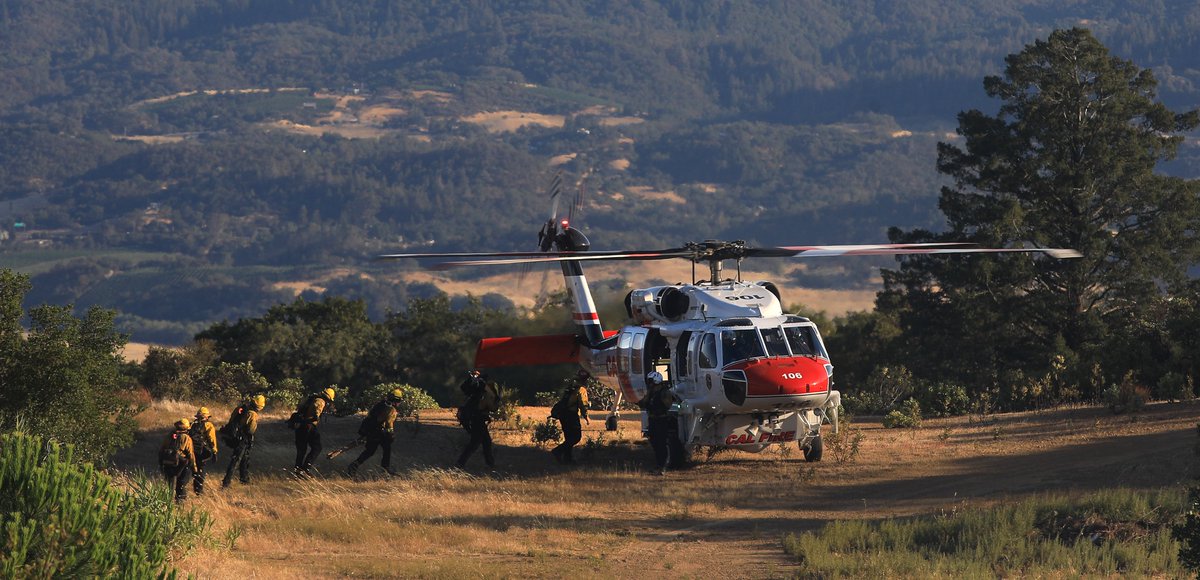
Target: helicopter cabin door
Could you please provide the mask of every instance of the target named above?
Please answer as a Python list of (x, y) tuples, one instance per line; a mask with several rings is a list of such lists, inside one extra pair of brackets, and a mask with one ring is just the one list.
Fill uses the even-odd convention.
[(627, 398), (632, 401), (640, 400), (647, 391), (646, 378), (647, 374), (660, 368), (660, 360), (668, 356), (668, 349), (666, 339), (662, 337), (658, 329), (642, 327), (626, 327), (621, 330), (617, 343), (617, 367), (620, 383)]

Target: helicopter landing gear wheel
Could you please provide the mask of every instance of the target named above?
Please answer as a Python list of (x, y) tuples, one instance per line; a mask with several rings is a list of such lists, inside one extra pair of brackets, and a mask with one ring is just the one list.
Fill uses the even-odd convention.
[(804, 452), (805, 462), (818, 462), (821, 460), (823, 453), (823, 443), (821, 435), (819, 434), (809, 441), (807, 445), (801, 445), (800, 449)]

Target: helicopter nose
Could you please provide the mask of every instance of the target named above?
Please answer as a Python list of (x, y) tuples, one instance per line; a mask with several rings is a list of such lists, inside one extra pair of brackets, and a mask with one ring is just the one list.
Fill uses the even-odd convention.
[(771, 397), (801, 395), (826, 392), (829, 388), (829, 375), (825, 367), (826, 360), (810, 357), (781, 357), (748, 361), (732, 365), (725, 372), (741, 370), (745, 377), (745, 397)]

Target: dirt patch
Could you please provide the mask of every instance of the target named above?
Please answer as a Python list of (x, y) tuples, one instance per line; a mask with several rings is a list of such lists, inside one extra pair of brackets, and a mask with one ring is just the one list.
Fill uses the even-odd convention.
[(178, 143), (182, 142), (188, 137), (181, 135), (111, 135), (111, 138), (116, 141), (132, 141), (139, 142), (151, 145), (156, 145)]
[(262, 126), (272, 129), (281, 130), (293, 133), (316, 136), (327, 134), (334, 134), (349, 139), (378, 139), (395, 131), (362, 124), (342, 124), (314, 126), (296, 123), (286, 120), (279, 120), (274, 122), (261, 124)]
[(552, 157), (549, 162), (549, 166), (559, 166), (563, 165), (577, 157), (577, 153), (569, 153)]
[(628, 169), (632, 163), (627, 159), (615, 159), (617, 160), (610, 161), (608, 165), (612, 169), (618, 171), (624, 171)]
[(646, 121), (638, 117), (607, 117), (599, 120), (599, 124), (602, 126), (622, 126), (642, 123)]
[(386, 123), (393, 118), (405, 116), (407, 112), (406, 110), (392, 106), (382, 105), (374, 105), (365, 108), (359, 112), (358, 117), (361, 122), (381, 125)]
[(679, 204), (686, 204), (686, 200), (673, 191), (660, 191), (648, 186), (631, 186), (626, 189), (633, 195), (640, 198), (667, 202)]
[(513, 132), (523, 127), (532, 125), (555, 128), (563, 128), (566, 118), (562, 115), (548, 115), (530, 112), (510, 111), (498, 111), (494, 112), (482, 112), (459, 118), (463, 121), (482, 125), (490, 133)]
[(444, 92), (431, 90), (413, 90), (408, 93), (411, 98), (418, 100), (429, 100), (440, 103), (450, 103), (454, 98), (452, 94)]
[(272, 283), (271, 288), (275, 290), (290, 290), (296, 297), (306, 291), (313, 291), (319, 293), (323, 293), (327, 290), (324, 284), (337, 279), (349, 276), (356, 276), (371, 279), (371, 276), (356, 271), (348, 268), (335, 268), (311, 279), (305, 280), (283, 281)]

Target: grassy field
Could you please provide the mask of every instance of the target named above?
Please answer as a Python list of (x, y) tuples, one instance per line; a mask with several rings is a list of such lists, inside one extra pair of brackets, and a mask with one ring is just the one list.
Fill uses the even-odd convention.
[[(931, 517), (935, 529), (955, 529), (945, 517), (1027, 501), (1069, 504), (1091, 494), (1115, 490), (1160, 502), (1164, 514), (1178, 508), (1171, 498), (1195, 475), (1196, 417), (1200, 404), (1153, 405), (1137, 416), (1114, 416), (1100, 408), (1076, 408), (1037, 413), (930, 420), (917, 430), (885, 430), (873, 419), (859, 420), (860, 452), (851, 460), (838, 462), (829, 448), (824, 463), (805, 464), (794, 446), (777, 447), (757, 455), (728, 452), (698, 455), (695, 467), (660, 477), (649, 474), (651, 453), (640, 437), (635, 417), (626, 417), (617, 433), (603, 433), (599, 413), (586, 429), (579, 467), (561, 467), (530, 441), (529, 421), (545, 418), (545, 408), (521, 408), (525, 425), (494, 424), (498, 470), (488, 472), (477, 455), (464, 471), (450, 468), (466, 437), (447, 410), (425, 414), (419, 433), (398, 438), (393, 461), (401, 476), (385, 477), (374, 457), (354, 480), (341, 473), (355, 452), (317, 463), (322, 477), (312, 481), (293, 480), (287, 473), (294, 455), (290, 432), (281, 425), (286, 412), (269, 408), (254, 457), (253, 484), (213, 490), (191, 502), (214, 515), (214, 538), (177, 563), (183, 571), (202, 577), (243, 576), (261, 578), (357, 576), (362, 577), (700, 577), (763, 578), (813, 575), (824, 576), (925, 577), (931, 568), (886, 567), (845, 569), (814, 567), (825, 557), (866, 560), (861, 554), (835, 546), (854, 529), (876, 538), (882, 529)], [(192, 405), (161, 401), (138, 418), (145, 428), (138, 443), (115, 458), (121, 469), (150, 469), (158, 441), (174, 418), (194, 413)], [(322, 427), (326, 450), (352, 439), (359, 419), (332, 417)], [(1048, 559), (1048, 576), (1106, 575), (1104, 564)], [(906, 562), (929, 561), (909, 531), (894, 543)], [(934, 566), (935, 573), (947, 576), (993, 568)], [(1023, 576), (1019, 566), (995, 574)], [(1166, 568), (1159, 576), (1174, 576), (1177, 569)], [(225, 453), (215, 471), (224, 471)], [(229, 410), (213, 406), (219, 417)]]

